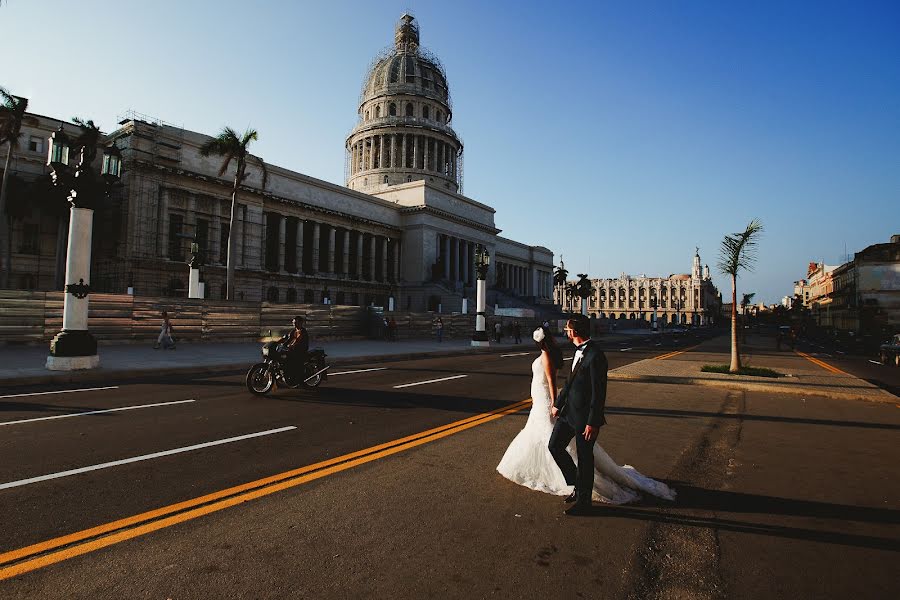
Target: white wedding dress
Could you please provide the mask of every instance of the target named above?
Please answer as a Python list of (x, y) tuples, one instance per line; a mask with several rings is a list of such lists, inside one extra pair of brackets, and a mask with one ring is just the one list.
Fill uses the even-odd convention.
[[(531, 394), (533, 403), (525, 426), (512, 441), (497, 467), (499, 473), (513, 482), (535, 490), (557, 495), (569, 495), (574, 487), (568, 485), (548, 449), (548, 442), (554, 426), (549, 411), (549, 389), (540, 355), (532, 364)], [(618, 466), (598, 444), (594, 444), (594, 462), (595, 472), (592, 500), (615, 504), (629, 503), (640, 499), (642, 493), (670, 500), (675, 500), (676, 492), (663, 483), (643, 475), (629, 465)], [(567, 449), (577, 463), (574, 438)]]

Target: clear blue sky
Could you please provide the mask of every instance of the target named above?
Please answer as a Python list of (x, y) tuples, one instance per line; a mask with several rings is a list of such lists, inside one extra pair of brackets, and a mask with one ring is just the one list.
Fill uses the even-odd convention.
[(610, 278), (620, 273), (658, 275), (689, 271), (695, 244), (726, 298), (731, 287), (715, 266), (722, 236), (741, 230), (755, 216), (765, 224), (757, 269), (739, 279), (739, 293), (756, 292), (758, 301), (777, 302), (815, 259), (838, 265), (845, 256), (900, 231), (900, 2), (586, 2), (582, 3), (363, 1), (316, 2), (205, 0), (118, 1), (6, 0), (0, 8), (4, 58), (0, 85), (30, 99), (32, 111), (50, 116), (93, 118), (107, 131), (115, 129), (117, 117), (132, 109), (193, 130), (215, 135), (223, 125), (257, 128), (261, 138), (253, 150), (266, 161), (342, 185), (345, 137), (355, 123), (359, 88), (372, 57), (392, 42), (394, 24), (406, 9), (419, 20), (422, 43), (444, 62), (454, 102), (454, 127), (465, 142), (465, 194), (496, 208), (501, 236), (550, 247), (572, 272)]

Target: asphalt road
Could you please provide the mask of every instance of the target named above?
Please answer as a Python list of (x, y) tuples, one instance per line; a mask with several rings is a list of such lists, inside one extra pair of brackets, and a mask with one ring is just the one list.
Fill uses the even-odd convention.
[[(262, 399), (247, 394), (239, 376), (111, 383), (112, 389), (0, 398), (0, 515), (0, 563), (27, 564), (26, 555), (45, 557), (46, 566), (0, 581), (2, 597), (25, 598), (384, 597), (747, 597), (896, 597), (898, 517), (895, 464), (900, 416), (895, 405), (811, 399), (694, 387), (613, 382), (601, 443), (614, 458), (675, 485), (681, 495), (674, 505), (649, 502), (627, 507), (597, 507), (595, 518), (563, 518), (561, 500), (513, 485), (497, 475), (493, 468), (526, 417), (522, 409), (497, 419), (477, 417), (526, 399), (534, 351), (524, 346), (521, 352), (341, 367), (318, 392), (283, 391)], [(277, 491), (263, 482), (250, 487), (267, 492), (220, 506), (219, 491), (312, 465), (320, 465)], [(611, 368), (672, 350), (646, 338), (608, 348)], [(160, 509), (164, 512), (87, 534), (91, 551), (63, 560), (56, 551), (76, 548), (66, 536)], [(16, 559), (17, 550), (57, 539)], [(140, 406), (145, 407), (49, 419), (56, 416)], [(209, 496), (191, 507), (176, 505)]]

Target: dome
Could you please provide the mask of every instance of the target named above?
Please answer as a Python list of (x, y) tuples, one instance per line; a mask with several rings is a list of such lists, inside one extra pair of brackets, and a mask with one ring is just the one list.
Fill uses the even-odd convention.
[(426, 50), (419, 46), (419, 31), (414, 19), (410, 14), (403, 14), (395, 32), (395, 46), (382, 51), (376, 58), (366, 76), (360, 99), (360, 105), (371, 99), (384, 95), (410, 94), (428, 97), (442, 102), (450, 112), (451, 100), (445, 72), (439, 60)]
[(393, 186), (422, 180), (460, 194), (462, 190), (462, 142), (451, 126), (452, 108), (446, 74), (439, 60), (420, 46), (418, 25), (411, 15), (403, 14), (395, 29), (394, 45), (378, 54), (368, 70), (361, 92), (358, 107), (358, 122), (345, 141), (346, 158), (345, 171), (347, 187), (367, 193), (377, 193)]

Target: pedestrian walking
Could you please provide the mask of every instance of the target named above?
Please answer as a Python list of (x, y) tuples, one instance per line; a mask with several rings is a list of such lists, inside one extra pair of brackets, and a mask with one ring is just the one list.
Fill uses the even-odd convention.
[(439, 316), (435, 323), (436, 338), (439, 343), (442, 342), (443, 330), (443, 324), (442, 320)]
[(500, 322), (501, 321), (497, 321), (494, 326), (495, 338), (496, 343), (500, 343), (502, 338), (502, 326)]
[(392, 341), (397, 341), (397, 323), (395, 319), (391, 317), (388, 323), (389, 339)]
[(521, 344), (521, 327), (520, 323), (516, 320), (513, 324), (513, 332), (515, 340), (515, 344)]
[(162, 320), (160, 332), (156, 344), (152, 347), (155, 349), (176, 349), (174, 333), (172, 325), (166, 310), (161, 311)]

